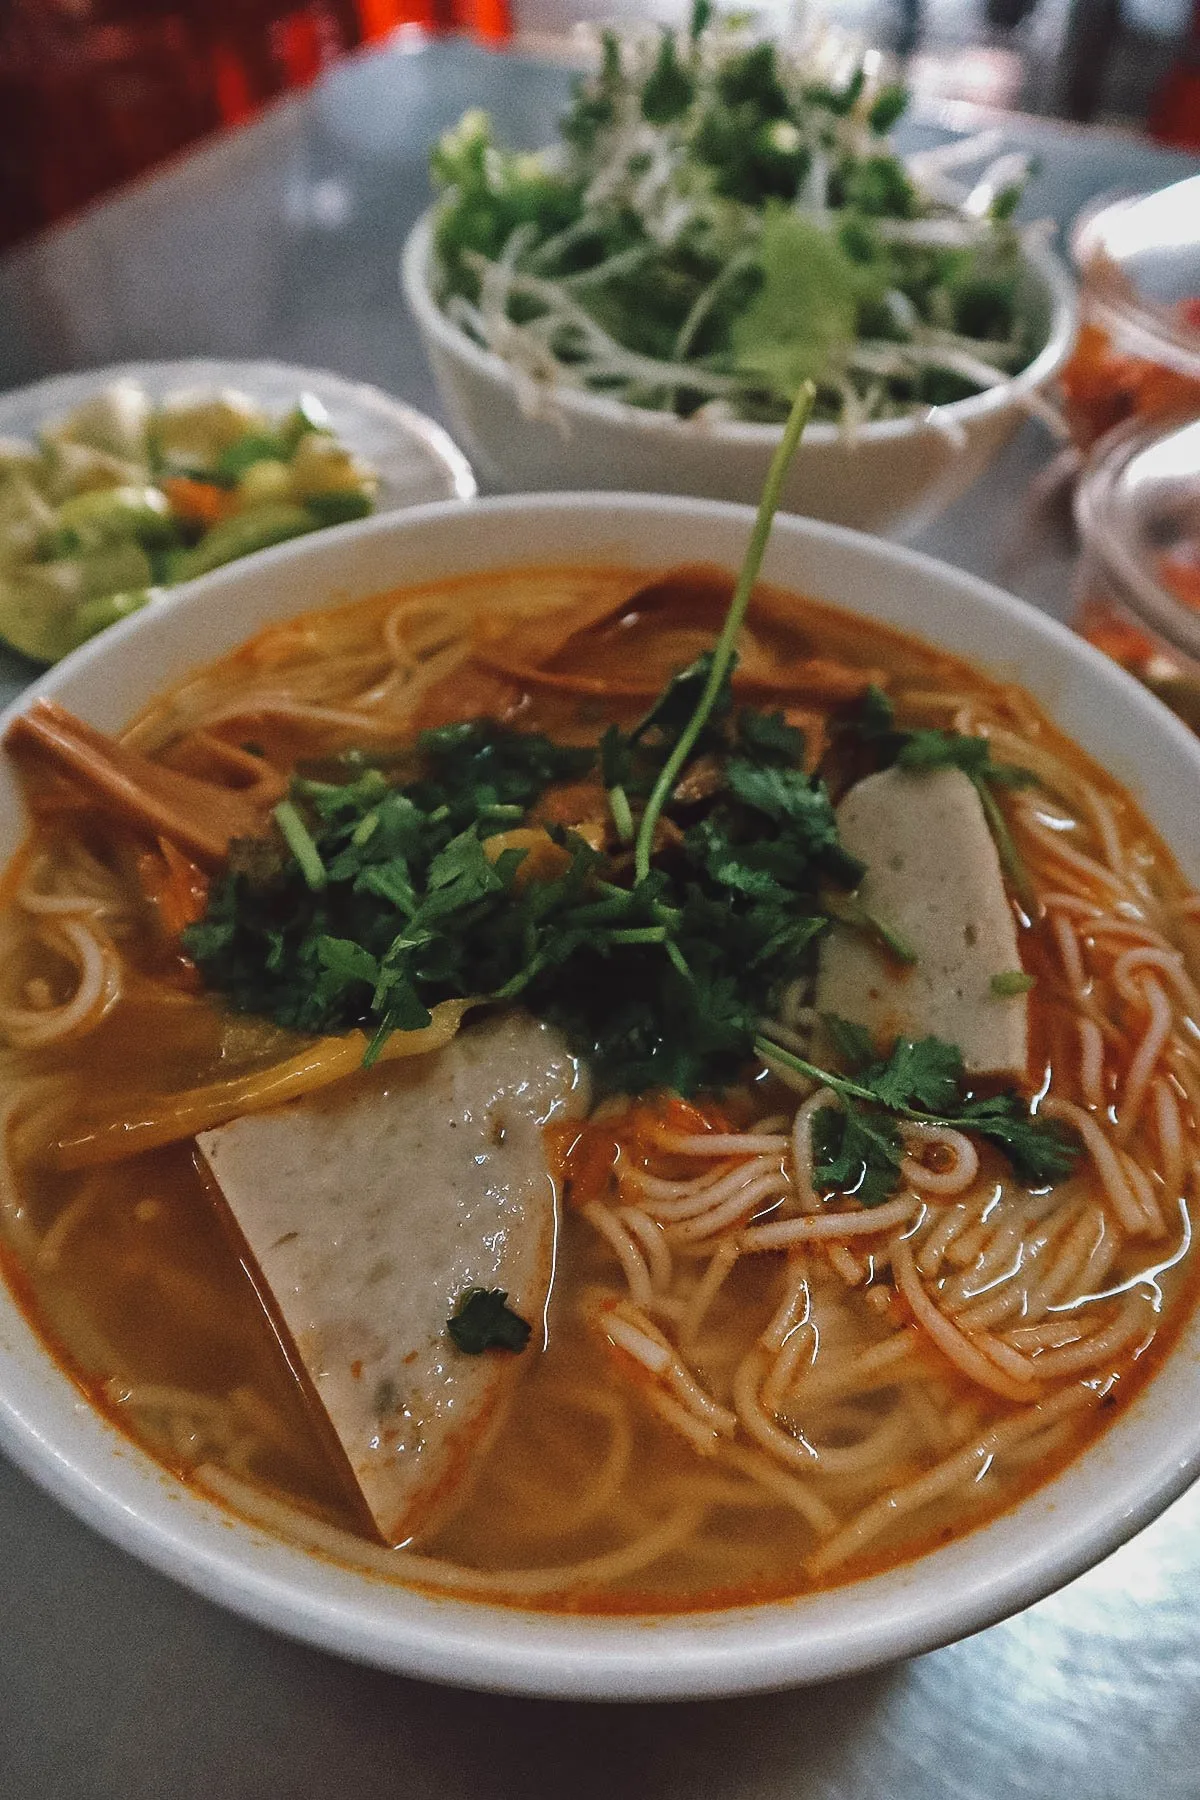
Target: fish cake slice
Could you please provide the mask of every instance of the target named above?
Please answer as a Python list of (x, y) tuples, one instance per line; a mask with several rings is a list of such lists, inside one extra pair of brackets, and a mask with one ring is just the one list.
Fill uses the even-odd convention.
[[(556, 1229), (556, 1192), (542, 1143), (542, 1125), (585, 1108), (585, 1079), (558, 1032), (523, 1015), (513, 1014), (468, 1029), (436, 1054), (390, 1064), (361, 1079), (201, 1134), (197, 1144), (272, 1296), (384, 1542), (400, 1544), (450, 1509), (506, 1403), (524, 1361), (536, 1352), (551, 1281)], [(510, 1307), (534, 1327), (525, 1356), (497, 1349), (470, 1356), (455, 1347), (446, 1326), (463, 1294), (472, 1287), (506, 1290)]]

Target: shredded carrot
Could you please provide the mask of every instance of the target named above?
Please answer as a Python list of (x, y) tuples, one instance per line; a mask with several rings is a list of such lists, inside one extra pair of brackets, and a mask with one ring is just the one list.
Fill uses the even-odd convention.
[(160, 484), (174, 513), (185, 523), (207, 528), (219, 522), (236, 509), (236, 500), (230, 491), (216, 484), (188, 477), (168, 477)]
[(1163, 556), (1159, 562), (1159, 577), (1164, 586), (1189, 607), (1200, 610), (1200, 560), (1188, 559), (1178, 556)]
[(1128, 416), (1156, 417), (1169, 411), (1193, 409), (1200, 398), (1200, 382), (1148, 359), (1122, 354), (1102, 327), (1089, 320), (1081, 327), (1072, 356), (1059, 376), (1074, 436), (1086, 446)]
[(680, 1174), (692, 1176), (698, 1171), (694, 1158), (682, 1165), (661, 1147), (662, 1134), (689, 1135), (706, 1132), (724, 1133), (734, 1128), (724, 1109), (712, 1100), (688, 1101), (674, 1095), (660, 1093), (626, 1106), (623, 1110), (582, 1124), (575, 1122), (551, 1125), (544, 1134), (548, 1158), (568, 1201), (578, 1208), (612, 1199), (614, 1175), (622, 1162), (669, 1176)]
[(210, 879), (202, 869), (169, 840), (160, 836), (157, 840), (157, 848), (139, 850), (136, 859), (138, 877), (146, 897), (156, 909), (163, 928), (168, 936), (176, 939), (187, 926), (196, 922), (203, 916), (208, 900)]

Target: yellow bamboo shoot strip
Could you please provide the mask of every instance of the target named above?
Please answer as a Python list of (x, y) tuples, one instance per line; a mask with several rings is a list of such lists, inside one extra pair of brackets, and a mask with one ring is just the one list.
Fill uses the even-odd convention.
[[(51, 1144), (48, 1160), (58, 1169), (74, 1169), (118, 1162), (142, 1152), (191, 1137), (251, 1113), (267, 1110), (345, 1079), (361, 1069), (368, 1041), (361, 1031), (353, 1031), (343, 1036), (320, 1038), (300, 1053), (265, 1070), (173, 1094), (146, 1096), (142, 1102), (131, 1101), (125, 1116), (83, 1128)], [(434, 1007), (431, 1024), (422, 1030), (393, 1032), (383, 1044), (380, 1061), (424, 1054), (441, 1048), (453, 1038), (471, 1001), (453, 1000)]]

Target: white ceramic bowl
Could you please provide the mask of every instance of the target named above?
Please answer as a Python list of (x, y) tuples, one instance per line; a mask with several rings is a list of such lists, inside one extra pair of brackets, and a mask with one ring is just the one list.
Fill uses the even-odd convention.
[[(402, 252), (402, 285), (435, 374), (447, 416), (487, 485), (511, 492), (585, 488), (666, 492), (756, 503), (782, 428), (765, 424), (685, 420), (565, 386), (531, 396), (502, 357), (482, 348), (442, 312), (431, 289), (432, 212), (416, 224)], [(785, 483), (784, 506), (808, 516), (872, 531), (914, 530), (936, 516), (976, 480), (1022, 422), (1029, 399), (1055, 375), (1071, 350), (1075, 328), (1075, 290), (1066, 269), (1050, 251), (1034, 247), (1026, 256), (1026, 302), (1047, 333), (1045, 346), (1025, 370), (1000, 387), (913, 418), (870, 422), (851, 441), (831, 422), (814, 422), (804, 434)]]
[[(1011, 1512), (906, 1567), (793, 1602), (666, 1618), (559, 1617), (419, 1594), (317, 1558), (237, 1521), (180, 1485), (93, 1411), (44, 1350), (6, 1289), (0, 1288), (0, 1444), (51, 1493), (132, 1553), (248, 1617), (335, 1651), (408, 1674), (513, 1692), (591, 1698), (703, 1697), (798, 1684), (851, 1673), (958, 1638), (1034, 1601), (1095, 1562), (1159, 1512), (1200, 1471), (1200, 1317), (1194, 1317), (1155, 1377), (1085, 1456)], [(117, 728), (158, 689), (228, 650), (261, 626), (309, 608), (439, 576), (540, 563), (669, 566), (681, 554), (736, 566), (752, 520), (744, 507), (645, 496), (562, 495), (434, 506), (344, 527), (214, 573), (84, 646), (37, 685), (102, 728)], [(906, 629), (1024, 682), (1070, 733), (1130, 787), (1194, 880), (1200, 882), (1200, 846), (1194, 824), (1200, 785), (1200, 742), (1117, 667), (1063, 628), (993, 588), (906, 550), (786, 516), (775, 524), (763, 574), (771, 581)], [(13, 853), (23, 830), (18, 793), (6, 766), (0, 768), (0, 860)]]

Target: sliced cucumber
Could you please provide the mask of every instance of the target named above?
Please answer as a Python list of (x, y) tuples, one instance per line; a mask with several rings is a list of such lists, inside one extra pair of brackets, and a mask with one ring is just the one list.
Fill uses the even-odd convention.
[(111, 594), (86, 601), (76, 607), (72, 620), (73, 648), (121, 620), (140, 610), (157, 597), (157, 590), (141, 589)]
[(156, 455), (163, 466), (211, 475), (216, 470), (221, 454), (251, 434), (272, 435), (272, 423), (264, 411), (246, 395), (230, 389), (183, 392), (164, 401), (153, 424), (152, 433)]
[(62, 503), (56, 510), (54, 523), (55, 533), (61, 533), (64, 544), (71, 540), (78, 549), (85, 551), (130, 540), (144, 546), (162, 547), (177, 540), (177, 531), (166, 496), (155, 487), (123, 485), (79, 494)]
[(0, 638), (23, 655), (37, 662), (47, 664), (57, 661), (76, 646), (74, 621), (79, 595), (79, 580), (74, 565), (30, 565), (0, 580)]
[(326, 527), (369, 516), (373, 510), (373, 502), (370, 496), (360, 490), (347, 491), (310, 495), (306, 502), (307, 509), (313, 516), (319, 526)]
[(59, 442), (76, 444), (133, 462), (142, 463), (146, 461), (150, 402), (145, 390), (133, 380), (122, 380), (101, 391), (65, 418), (45, 428), (44, 436)]
[(310, 393), (302, 393), (295, 407), (280, 424), (279, 435), (288, 454), (294, 452), (302, 437), (309, 434), (332, 435), (332, 425), (326, 408), (316, 396)]
[(172, 579), (176, 581), (188, 580), (244, 556), (313, 530), (317, 522), (304, 507), (285, 503), (258, 506), (232, 516), (213, 527), (195, 547), (172, 560)]

